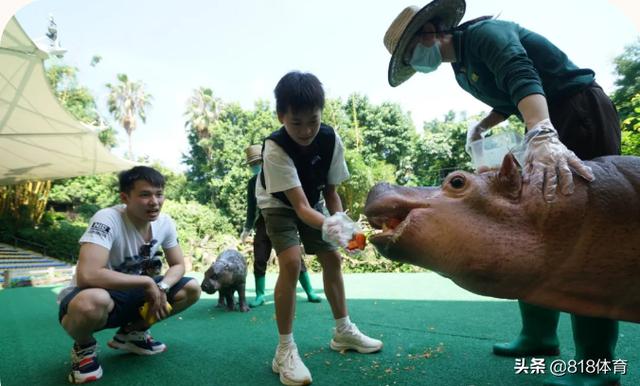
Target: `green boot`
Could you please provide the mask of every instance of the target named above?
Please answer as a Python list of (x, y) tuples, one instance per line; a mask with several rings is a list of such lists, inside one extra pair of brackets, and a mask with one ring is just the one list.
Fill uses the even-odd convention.
[[(573, 334), (576, 350), (575, 359), (579, 364), (582, 360), (584, 373), (567, 374), (566, 376), (549, 378), (544, 382), (544, 386), (609, 386), (620, 385), (620, 375), (612, 373), (614, 367), (611, 362), (614, 358), (618, 334), (618, 321), (607, 319), (595, 318), (571, 315)], [(605, 374), (603, 369), (597, 366), (607, 360), (610, 370)], [(594, 363), (588, 362), (590, 359)]]
[(308, 301), (313, 303), (317, 303), (321, 302), (321, 298), (316, 295), (311, 285), (310, 277), (306, 271), (301, 271), (299, 277), (299, 281), (302, 287), (307, 295)]
[(266, 282), (265, 276), (255, 276), (255, 288), (256, 296), (255, 300), (249, 303), (249, 306), (252, 308), (260, 306), (265, 303), (264, 297), (265, 291), (265, 280)]
[(512, 342), (494, 344), (493, 351), (494, 355), (515, 357), (534, 356), (559, 355), (559, 344), (556, 332), (559, 318), (559, 312), (520, 301), (519, 302), (523, 326), (519, 336)]

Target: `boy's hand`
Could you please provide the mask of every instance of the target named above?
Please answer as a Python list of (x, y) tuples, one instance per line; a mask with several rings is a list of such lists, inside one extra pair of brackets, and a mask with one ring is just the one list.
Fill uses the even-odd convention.
[(352, 220), (343, 212), (337, 212), (334, 214), (326, 218), (325, 219), (322, 226), (322, 239), (330, 244), (348, 248), (349, 242), (353, 237), (355, 233), (359, 230), (357, 224)]

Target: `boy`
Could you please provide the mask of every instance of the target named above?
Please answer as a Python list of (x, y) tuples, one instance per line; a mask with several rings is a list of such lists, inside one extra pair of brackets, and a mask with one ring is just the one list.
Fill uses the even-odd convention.
[[(266, 274), (267, 264), (271, 254), (272, 246), (271, 242), (266, 233), (265, 222), (257, 207), (257, 203), (255, 195), (255, 187), (257, 178), (261, 170), (262, 162), (261, 145), (251, 145), (245, 149), (247, 163), (251, 169), (253, 175), (250, 179), (247, 186), (247, 210), (246, 219), (243, 231), (240, 237), (243, 243), (247, 242), (253, 228), (255, 228), (255, 234), (253, 241), (254, 262), (253, 267), (256, 291), (256, 299), (248, 304), (253, 308), (264, 304)], [(299, 281), (307, 296), (308, 302), (317, 303), (321, 302), (321, 298), (315, 293), (312, 287), (310, 278), (304, 260), (301, 260), (301, 269), (299, 277)]]
[[(147, 300), (149, 308), (148, 314), (160, 321), (189, 307), (200, 298), (200, 286), (192, 278), (184, 277), (185, 267), (184, 258), (178, 242), (175, 225), (168, 215), (160, 213), (164, 201), (163, 190), (165, 183), (164, 177), (156, 170), (142, 165), (119, 174), (120, 197), (123, 204), (100, 210), (91, 218), (90, 225), (80, 240), (81, 247), (75, 275), (70, 286), (59, 294), (59, 322), (75, 342), (72, 351), (72, 369), (68, 379), (72, 383), (84, 383), (100, 379), (103, 372), (96, 355), (97, 343), (93, 336), (94, 332), (107, 328), (120, 328), (108, 344), (111, 348), (120, 349), (140, 355), (154, 355), (165, 351), (167, 347), (163, 343), (153, 339), (148, 330), (150, 324), (140, 317), (139, 309)], [(164, 276), (147, 276), (143, 274), (162, 266), (158, 258), (160, 246), (164, 252), (169, 267)], [(172, 306), (171, 312), (167, 304)]]
[[(350, 321), (347, 310), (341, 266), (341, 257), (335, 245), (345, 246), (351, 237), (353, 222), (344, 215), (341, 202), (336, 190), (337, 185), (349, 177), (344, 157), (344, 150), (340, 139), (332, 128), (320, 123), (324, 102), (324, 93), (321, 82), (310, 73), (290, 72), (279, 81), (275, 89), (277, 116), (283, 127), (271, 134), (265, 141), (263, 147), (263, 170), (256, 184), (257, 201), (265, 220), (268, 235), (277, 253), (280, 271), (275, 289), (276, 316), (279, 333), (279, 341), (272, 364), (273, 371), (280, 374), (280, 381), (287, 385), (306, 385), (312, 382), (311, 374), (300, 358), (292, 333), (295, 304), (295, 289), (300, 269), (300, 238), (307, 253), (316, 254), (322, 266), (325, 293), (330, 304), (336, 325), (330, 347), (337, 351), (352, 349), (362, 353), (378, 352), (383, 346), (381, 341), (367, 337)], [(324, 202), (332, 216), (327, 218), (323, 214)]]

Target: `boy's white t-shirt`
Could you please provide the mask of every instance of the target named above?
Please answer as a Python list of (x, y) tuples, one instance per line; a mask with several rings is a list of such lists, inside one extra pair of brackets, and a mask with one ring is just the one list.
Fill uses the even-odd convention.
[[(109, 250), (109, 257), (106, 267), (111, 270), (134, 275), (142, 275), (142, 261), (146, 258), (153, 257), (161, 246), (164, 250), (177, 246), (178, 244), (176, 227), (171, 217), (161, 212), (158, 219), (150, 223), (151, 227), (151, 241), (147, 243), (126, 215), (126, 206), (122, 204), (100, 210), (91, 218), (89, 226), (79, 241), (80, 244), (91, 243), (99, 245)], [(69, 287), (65, 288), (60, 294), (58, 298), (60, 300), (76, 287), (76, 276), (74, 275)], [(149, 248), (149, 253), (142, 250)]]
[[(264, 174), (266, 189), (262, 187), (261, 178), (256, 178), (256, 194), (257, 204), (260, 209), (273, 208), (292, 208), (270, 194), (272, 193), (281, 192), (297, 187), (302, 187), (294, 162), (282, 148), (272, 140), (266, 140), (263, 155), (263, 165), (262, 170)], [(336, 132), (336, 137), (333, 155), (328, 174), (327, 183), (331, 185), (338, 185), (349, 178), (349, 173), (344, 156), (344, 148), (341, 140)]]

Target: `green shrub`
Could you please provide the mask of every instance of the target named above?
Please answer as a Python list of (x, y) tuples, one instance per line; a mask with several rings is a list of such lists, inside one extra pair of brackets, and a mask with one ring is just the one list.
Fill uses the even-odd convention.
[(98, 205), (94, 204), (90, 204), (84, 203), (85, 204), (81, 204), (76, 208), (76, 212), (79, 217), (80, 220), (87, 223), (88, 224), (90, 219), (91, 219), (96, 212), (101, 209)]
[(36, 252), (43, 252), (38, 246), (30, 246), (28, 242), (44, 246), (48, 256), (54, 257), (67, 262), (74, 263), (77, 259), (78, 250), (79, 250), (78, 240), (86, 228), (86, 224), (68, 221), (63, 215), (49, 211), (43, 216), (43, 220), (39, 226), (26, 225), (9, 218), (4, 218), (0, 219), (0, 240), (9, 244), (14, 244), (14, 236), (24, 241), (18, 240), (18, 246), (28, 249), (32, 249)]
[(65, 205), (75, 208), (80, 205), (85, 204), (92, 204), (101, 208), (111, 206), (119, 202), (117, 183), (117, 173), (104, 174), (78, 177), (56, 181), (53, 183), (49, 197), (49, 201), (51, 205)]
[(236, 245), (239, 241), (231, 234), (235, 234), (233, 227), (229, 221), (215, 208), (211, 208), (193, 201), (176, 201), (166, 200), (162, 211), (171, 216), (176, 224), (178, 235), (183, 252), (191, 269), (199, 271), (208, 266), (222, 250)]

